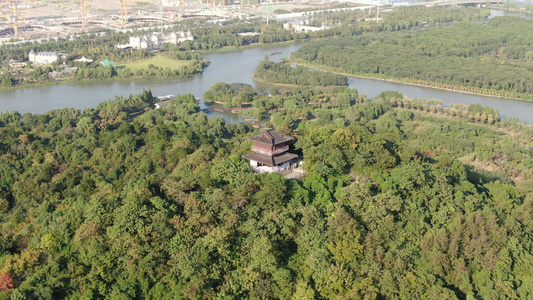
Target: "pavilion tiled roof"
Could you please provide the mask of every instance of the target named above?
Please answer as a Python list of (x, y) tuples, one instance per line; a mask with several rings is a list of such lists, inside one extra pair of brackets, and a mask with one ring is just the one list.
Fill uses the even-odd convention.
[(287, 135), (283, 135), (279, 133), (276, 129), (270, 129), (272, 130), (268, 130), (263, 133), (259, 135), (253, 136), (247, 139), (257, 142), (269, 145), (275, 145), (289, 141), (293, 140), (293, 137)]
[(169, 100), (165, 100), (163, 101), (158, 102), (154, 105), (156, 105), (156, 107), (163, 108), (169, 105), (171, 101)]

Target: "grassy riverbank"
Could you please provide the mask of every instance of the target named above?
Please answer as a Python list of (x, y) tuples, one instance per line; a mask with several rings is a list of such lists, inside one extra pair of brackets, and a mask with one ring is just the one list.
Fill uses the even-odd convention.
[(129, 68), (130, 70), (135, 71), (141, 69), (147, 69), (151, 66), (159, 68), (164, 68), (177, 69), (184, 66), (192, 66), (194, 62), (190, 60), (179, 60), (170, 58), (165, 56), (158, 55), (147, 59), (117, 65), (120, 67)]
[(103, 79), (99, 78), (93, 78), (95, 79), (87, 78), (79, 79), (73, 78), (61, 80), (51, 81), (39, 83), (35, 82), (30, 83), (26, 83), (9, 87), (0, 87), (0, 91), (6, 91), (27, 88), (32, 88), (50, 86), (65, 84), (83, 82), (111, 82), (124, 80), (125, 81), (129, 80), (150, 79), (162, 79), (166, 80), (179, 79), (191, 78), (200, 74), (199, 72), (198, 74), (194, 74), (189, 76), (171, 76), (163, 78), (155, 78), (151, 77), (147, 78), (142, 76), (133, 76), (125, 78), (118, 78), (116, 77)]
[(431, 88), (474, 95), (509, 99), (526, 101), (530, 102), (533, 101), (533, 95), (526, 93), (515, 93), (503, 91), (498, 91), (490, 89), (480, 89), (476, 92), (469, 91), (470, 87), (450, 84), (446, 84), (444, 88), (442, 83), (410, 78), (397, 78), (390, 76), (386, 76), (382, 74), (377, 75), (372, 73), (350, 73), (344, 72), (340, 69), (311, 63), (295, 58), (292, 56), (288, 59), (292, 63), (317, 70), (353, 77), (385, 81), (416, 86)]
[(264, 80), (254, 75), (253, 74), (251, 78), (254, 82), (263, 84), (267, 86), (285, 87), (288, 88), (309, 88), (309, 86), (305, 86), (301, 85), (291, 84), (277, 83)]
[(266, 46), (271, 46), (269, 45), (273, 46), (271, 47), (288, 45), (296, 43), (308, 42), (311, 39), (307, 39), (303, 40), (293, 40), (280, 42), (268, 43), (255, 43), (246, 45), (238, 46), (227, 46), (222, 48), (216, 49), (202, 50), (196, 51), (202, 54), (221, 53), (232, 52), (241, 50), (250, 49)]
[(312, 71), (301, 66), (292, 67), (288, 62), (276, 62), (270, 61), (267, 56), (264, 61), (260, 61), (254, 72), (252, 78), (258, 80), (269, 83), (287, 85), (306, 87), (316, 87), (347, 86), (347, 77), (329, 72), (319, 71)]
[(533, 48), (530, 43), (533, 30), (533, 21), (514, 17), (493, 18), (485, 24), (469, 23), (460, 23), (453, 27), (438, 29), (430, 29), (413, 32), (392, 32), (370, 33), (354, 37), (329, 38), (306, 44), (292, 55), (292, 59), (301, 59), (300, 63), (310, 64), (319, 69), (344, 73), (348, 75), (401, 82), (482, 95), (533, 101)]
[[(81, 75), (78, 73), (74, 74), (69, 77), (55, 79), (47, 78), (47, 80), (30, 78), (24, 79), (18, 79), (18, 83), (9, 87), (0, 87), (0, 90), (12, 90), (22, 88), (29, 88), (90, 81), (98, 81), (103, 82), (121, 80), (150, 79), (177, 79), (190, 78), (202, 73), (204, 68), (209, 65), (209, 61), (205, 59), (200, 61), (194, 60), (185, 60), (175, 59), (160, 55), (146, 59), (130, 62), (118, 63), (116, 68), (109, 72), (109, 76), (101, 77), (90, 77), (86, 73)], [(95, 68), (87, 68), (85, 69), (79, 69), (78, 72), (94, 71)], [(103, 68), (105, 67), (99, 66), (96, 68)]]
[[(255, 82), (263, 85), (264, 86), (268, 86), (284, 88), (289, 89), (295, 88), (304, 89), (310, 89), (315, 87), (294, 84), (280, 83), (272, 82), (264, 80), (254, 75), (252, 75), (251, 79)], [(322, 86), (319, 88), (326, 90), (330, 90), (334, 88), (344, 87), (346, 86), (335, 85), (331, 85), (333, 86)], [(338, 73), (335, 74), (343, 75), (344, 74)], [(333, 72), (328, 72), (331, 73), (335, 73)]]

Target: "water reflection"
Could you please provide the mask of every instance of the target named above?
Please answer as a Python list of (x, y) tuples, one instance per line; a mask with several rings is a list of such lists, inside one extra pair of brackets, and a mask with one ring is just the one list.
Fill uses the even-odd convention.
[[(274, 61), (280, 61), (301, 47), (303, 43), (294, 43), (282, 45), (264, 45), (259, 47), (240, 50), (232, 52), (207, 54), (205, 56), (211, 63), (202, 74), (192, 78), (178, 80), (152, 79), (102, 81), (86, 81), (57, 85), (6, 90), (0, 90), (0, 112), (16, 110), (20, 112), (42, 113), (48, 110), (69, 107), (79, 109), (90, 107), (95, 107), (101, 102), (107, 99), (112, 99), (116, 96), (127, 96), (140, 93), (145, 89), (151, 89), (155, 96), (174, 94), (172, 95), (191, 93), (196, 97), (202, 98), (203, 94), (210, 86), (219, 81), (230, 83), (239, 82), (255, 85), (251, 78), (255, 68), (266, 55), (272, 52), (281, 51), (281, 54), (269, 57)], [(368, 96), (375, 96), (386, 90), (392, 90), (397, 91), (411, 98), (441, 99), (445, 104), (455, 103), (472, 104), (477, 103), (500, 110), (500, 115), (517, 118), (524, 122), (533, 123), (533, 102), (529, 102), (474, 95), (425, 87), (368, 79), (349, 77), (349, 86)], [(241, 122), (239, 115), (229, 113), (211, 112), (209, 116), (218, 115), (223, 116), (228, 123)], [(492, 9), (491, 16), (508, 15), (518, 15), (531, 18), (531, 14), (504, 11)]]

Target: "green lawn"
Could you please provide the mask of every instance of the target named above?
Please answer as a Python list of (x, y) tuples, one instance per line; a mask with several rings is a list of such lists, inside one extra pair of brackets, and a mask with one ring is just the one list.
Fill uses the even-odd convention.
[(190, 65), (192, 61), (186, 60), (178, 60), (162, 56), (155, 56), (148, 59), (134, 62), (126, 63), (118, 66), (122, 66), (132, 70), (143, 69), (147, 69), (150, 64), (152, 64), (157, 67), (164, 68), (168, 67), (171, 69), (175, 69), (181, 66), (186, 65)]

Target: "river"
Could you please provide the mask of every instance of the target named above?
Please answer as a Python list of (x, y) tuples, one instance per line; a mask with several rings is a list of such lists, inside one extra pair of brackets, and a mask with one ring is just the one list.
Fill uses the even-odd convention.
[[(270, 60), (277, 61), (286, 58), (294, 51), (300, 48), (302, 44), (295, 43), (282, 45), (268, 45), (231, 52), (207, 54), (205, 56), (211, 63), (202, 74), (193, 78), (176, 80), (145, 79), (141, 80), (121, 80), (97, 82), (88, 81), (38, 87), (32, 87), (0, 91), (0, 112), (11, 111), (15, 110), (21, 113), (42, 113), (50, 109), (69, 108), (83, 109), (89, 107), (95, 107), (101, 102), (115, 97), (141, 93), (145, 89), (150, 88), (155, 96), (174, 94), (172, 95), (191, 93), (197, 97), (202, 98), (203, 94), (210, 86), (219, 81), (230, 83), (241, 82), (254, 85), (251, 76), (258, 63), (269, 53), (281, 50), (281, 54), (271, 56)], [(387, 90), (397, 91), (410, 98), (425, 98), (442, 100), (445, 105), (452, 103), (472, 104), (477, 103), (499, 109), (501, 117), (509, 117), (516, 118), (523, 122), (533, 123), (533, 102), (529, 102), (468, 94), (431, 88), (377, 80), (349, 77), (349, 87), (357, 89), (361, 93), (373, 97)], [(239, 116), (229, 113), (218, 113), (214, 112), (209, 115), (219, 115), (224, 117), (227, 122), (240, 122)]]
[(278, 45), (270, 45), (231, 52), (215, 53), (204, 55), (211, 63), (202, 74), (192, 78), (171, 80), (153, 79), (98, 81), (85, 81), (37, 87), (31, 87), (8, 90), (0, 90), (0, 111), (4, 112), (16, 110), (21, 113), (42, 113), (48, 110), (67, 107), (79, 109), (90, 107), (96, 107), (100, 102), (111, 99), (117, 96), (127, 96), (140, 93), (145, 89), (151, 89), (154, 96), (166, 95), (170, 94), (174, 95), (192, 93), (197, 97), (202, 98), (204, 92), (213, 84), (220, 81), (231, 83), (238, 82), (253, 84), (251, 77), (256, 66), (269, 53), (276, 51), (283, 51), (278, 55), (274, 55), (269, 58), (275, 62), (286, 58), (294, 51), (300, 48), (302, 44), (287, 44), (282, 46)]

